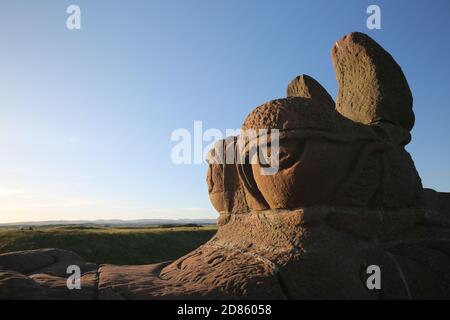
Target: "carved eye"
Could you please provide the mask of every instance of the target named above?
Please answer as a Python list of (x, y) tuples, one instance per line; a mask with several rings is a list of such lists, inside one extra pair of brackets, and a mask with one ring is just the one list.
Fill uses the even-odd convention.
[[(278, 150), (278, 154), (279, 168), (284, 169), (288, 168), (294, 164), (299, 159), (302, 154), (304, 150), (304, 142), (300, 140), (288, 140), (286, 141), (281, 141)], [(259, 165), (263, 167), (270, 167), (273, 162), (272, 153), (277, 151), (269, 146), (265, 149), (262, 150), (264, 157), (259, 157)], [(273, 154), (275, 156), (277, 154)], [(266, 159), (263, 158), (266, 157)]]

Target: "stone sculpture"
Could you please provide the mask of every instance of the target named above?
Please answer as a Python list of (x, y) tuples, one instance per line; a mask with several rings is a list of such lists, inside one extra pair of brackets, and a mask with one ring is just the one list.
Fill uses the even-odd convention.
[[(218, 232), (210, 241), (176, 261), (143, 266), (122, 266), (104, 265), (95, 268), (93, 285), (87, 287), (85, 299), (181, 299), (185, 298), (282, 299), (399, 299), (450, 298), (450, 195), (424, 189), (411, 157), (404, 147), (411, 141), (410, 131), (414, 124), (411, 92), (402, 70), (389, 53), (364, 33), (351, 33), (337, 42), (332, 49), (333, 62), (339, 86), (336, 104), (319, 82), (305, 75), (295, 78), (288, 86), (286, 98), (270, 101), (252, 110), (242, 125), (243, 130), (254, 129), (279, 130), (279, 170), (273, 175), (261, 175), (261, 163), (226, 161), (228, 156), (247, 158), (249, 151), (247, 146), (237, 149), (239, 137), (232, 137), (219, 141), (210, 158), (223, 160), (210, 164), (207, 176), (208, 190), (212, 204), (220, 214)], [(48, 254), (39, 251), (11, 253), (0, 256), (0, 297), (49, 298), (57, 296), (70, 298), (64, 289), (51, 280), (59, 277), (54, 260), (37, 265), (31, 264), (31, 255)], [(367, 287), (367, 267), (373, 265), (380, 266), (383, 287), (373, 290)], [(86, 268), (85, 277), (92, 276), (92, 269)], [(217, 150), (234, 150), (219, 154)], [(28, 254), (30, 263), (24, 262)], [(34, 290), (18, 290), (30, 287)]]

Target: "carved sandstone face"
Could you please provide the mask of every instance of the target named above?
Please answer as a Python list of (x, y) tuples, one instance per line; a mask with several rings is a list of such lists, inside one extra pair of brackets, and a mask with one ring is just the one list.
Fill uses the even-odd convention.
[(314, 205), (335, 203), (339, 188), (344, 183), (364, 146), (361, 137), (376, 142), (376, 138), (369, 129), (354, 123), (344, 118), (328, 105), (309, 99), (299, 97), (276, 100), (265, 104), (253, 110), (244, 122), (243, 130), (267, 128), (280, 130), (279, 153), (279, 169), (274, 175), (263, 175), (261, 168), (265, 166), (256, 161), (251, 165), (253, 177), (257, 187), (270, 208), (294, 208)]
[(333, 200), (333, 196), (338, 190), (340, 184), (346, 177), (352, 163), (356, 158), (361, 147), (356, 144), (340, 144), (322, 140), (289, 138), (280, 142), (279, 150), (279, 169), (274, 175), (262, 175), (261, 164), (252, 164), (252, 173), (259, 190), (271, 208), (294, 208), (322, 204), (330, 204)]
[[(338, 84), (338, 95), (336, 104), (323, 87), (314, 79), (306, 75), (297, 76), (288, 86), (287, 98), (270, 101), (252, 110), (242, 125), (242, 130), (279, 130), (279, 170), (269, 176), (261, 173), (266, 166), (263, 161), (250, 164), (239, 164), (211, 165), (208, 174), (211, 202), (222, 213), (243, 213), (248, 211), (280, 208), (291, 209), (305, 206), (330, 205), (382, 207), (405, 207), (420, 204), (422, 185), (412, 160), (404, 147), (412, 139), (409, 132), (414, 123), (411, 92), (401, 69), (389, 53), (368, 36), (360, 33), (351, 33), (337, 42), (332, 49), (332, 58)], [(244, 155), (252, 152), (244, 150)]]

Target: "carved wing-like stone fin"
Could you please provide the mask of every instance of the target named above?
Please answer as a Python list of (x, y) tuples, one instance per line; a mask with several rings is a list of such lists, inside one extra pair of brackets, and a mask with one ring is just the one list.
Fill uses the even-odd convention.
[(390, 54), (386, 51), (376, 42), (368, 36), (362, 33), (355, 32), (347, 35), (335, 43), (332, 49), (332, 59), (338, 83), (338, 95), (336, 101), (336, 109), (344, 116), (354, 121), (365, 124), (382, 123), (391, 123), (410, 131), (414, 124), (414, 114), (412, 108), (413, 99), (411, 91), (401, 68)]

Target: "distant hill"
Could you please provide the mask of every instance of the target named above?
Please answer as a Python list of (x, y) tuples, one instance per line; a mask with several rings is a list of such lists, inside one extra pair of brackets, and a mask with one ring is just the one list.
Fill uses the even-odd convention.
[(100, 226), (123, 227), (143, 227), (147, 226), (182, 225), (209, 225), (216, 224), (216, 219), (148, 219), (130, 220), (110, 219), (112, 220), (104, 219), (100, 219), (98, 220), (53, 220), (45, 221), (23, 222), (4, 223), (0, 223), (0, 227), (10, 227), (35, 226), (39, 227), (46, 226), (64, 226), (68, 225), (87, 226)]

